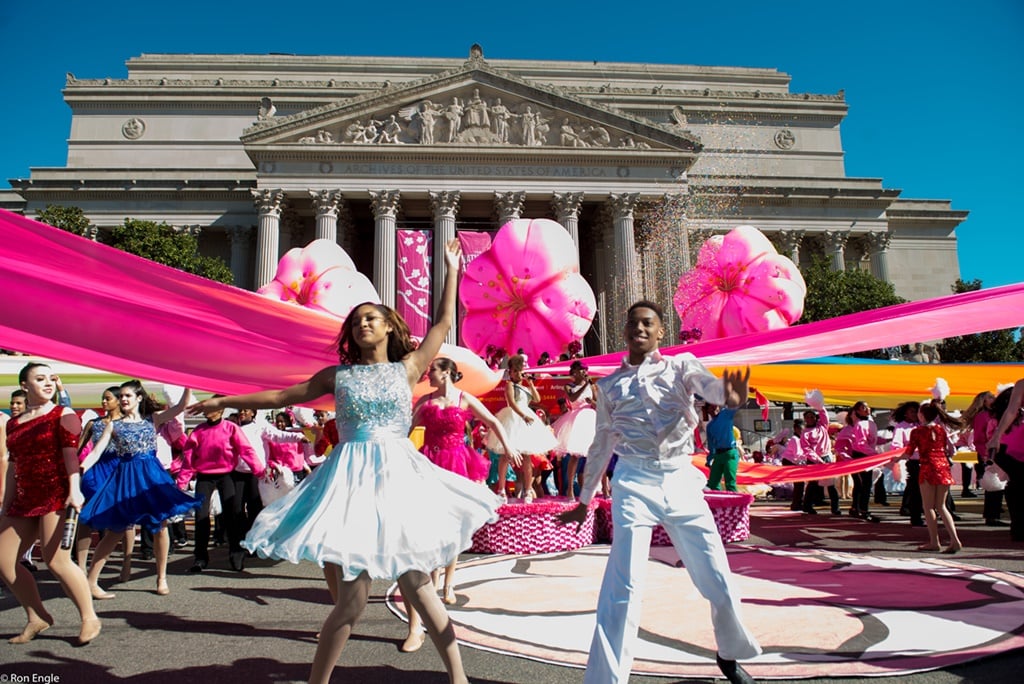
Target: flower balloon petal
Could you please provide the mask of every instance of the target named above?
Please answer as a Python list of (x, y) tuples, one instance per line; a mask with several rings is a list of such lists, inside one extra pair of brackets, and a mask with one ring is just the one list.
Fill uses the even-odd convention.
[(705, 242), (699, 253), (696, 266), (681, 277), (673, 301), (680, 316), (682, 329), (701, 329), (703, 341), (736, 335), (784, 328), (796, 322), (802, 314), (806, 285), (797, 267), (789, 258), (779, 254), (769, 240), (754, 226), (739, 226), (724, 236), (713, 236)]
[(365, 276), (357, 271), (350, 257), (341, 247), (332, 241), (318, 238), (305, 247), (291, 249), (280, 259), (274, 280), (258, 290), (260, 294), (282, 301), (290, 302), (343, 319), (348, 315), (352, 308), (364, 302), (380, 303), (379, 296), (372, 284)]
[[(458, 388), (467, 393), (478, 397), (486, 394), (498, 386), (503, 377), (503, 372), (490, 368), (482, 358), (474, 352), (464, 347), (443, 343), (435, 358), (448, 358), (455, 362), (462, 377), (456, 384)], [(413, 397), (418, 398), (434, 390), (424, 378), (413, 387)]]
[(460, 284), (459, 295), (466, 312), (460, 327), (463, 343), (477, 354), (484, 355), (488, 346), (513, 350), (521, 348), (529, 358), (538, 358), (543, 351), (557, 357), (571, 342), (581, 339), (589, 328), (596, 312), (596, 299), (590, 286), (580, 274), (576, 247), (567, 231), (556, 222), (545, 219), (516, 219), (502, 226), (488, 250), (467, 265)]

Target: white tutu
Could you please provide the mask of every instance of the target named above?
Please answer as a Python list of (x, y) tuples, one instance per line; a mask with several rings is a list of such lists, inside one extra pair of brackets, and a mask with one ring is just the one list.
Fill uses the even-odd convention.
[(558, 418), (552, 427), (556, 438), (557, 444), (555, 451), (560, 454), (570, 454), (585, 455), (593, 441), (596, 430), (596, 411), (591, 407), (587, 406), (572, 410)]
[[(529, 424), (515, 411), (511, 407), (507, 406), (497, 413), (496, 417), (503, 426), (511, 447), (523, 454), (544, 454), (555, 449), (557, 442), (551, 428), (545, 424), (538, 418)], [(496, 434), (492, 430), (488, 435), (486, 445), (488, 449), (500, 454), (505, 452)]]

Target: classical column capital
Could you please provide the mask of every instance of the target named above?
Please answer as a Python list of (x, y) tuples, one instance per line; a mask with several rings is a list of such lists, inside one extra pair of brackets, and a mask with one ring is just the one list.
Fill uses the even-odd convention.
[(886, 251), (889, 247), (892, 238), (892, 234), (888, 232), (870, 232), (866, 234), (867, 242), (869, 249), (872, 254)]
[(261, 190), (257, 189), (250, 189), (256, 207), (260, 215), (271, 215), (279, 217), (286, 204), (286, 197), (283, 190), (277, 189), (272, 190), (268, 189)]
[(553, 194), (551, 205), (556, 215), (560, 221), (566, 218), (577, 218), (584, 196), (584, 192), (571, 192), (559, 193), (557, 192)]
[(460, 191), (443, 191), (437, 192), (429, 191), (428, 196), (434, 219), (436, 221), (446, 218), (454, 219), (458, 213), (461, 197)]
[(343, 205), (345, 200), (344, 196), (339, 190), (311, 190), (308, 191), (311, 198), (315, 212), (317, 216), (324, 216), (337, 217), (339, 211)]
[(371, 199), (371, 207), (375, 218), (384, 216), (396, 219), (400, 206), (401, 195), (399, 190), (382, 190), (380, 191), (369, 191)]
[(494, 196), (495, 208), (499, 219), (499, 223), (503, 224), (509, 221), (520, 218), (522, 213), (526, 198), (526, 193), (523, 191), (509, 191), (505, 192), (495, 191)]
[(777, 232), (777, 237), (779, 245), (787, 256), (791, 256), (798, 252), (806, 232), (805, 230), (782, 230)]
[(822, 236), (829, 248), (837, 252), (844, 249), (850, 236), (850, 231), (847, 230), (843, 231), (827, 230), (822, 232)]
[(613, 219), (617, 220), (627, 218), (632, 218), (634, 211), (639, 204), (639, 193), (611, 193), (609, 196), (609, 202), (613, 215)]

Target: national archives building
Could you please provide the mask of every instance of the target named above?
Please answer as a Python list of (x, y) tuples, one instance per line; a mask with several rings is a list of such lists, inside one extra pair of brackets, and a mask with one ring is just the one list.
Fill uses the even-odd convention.
[(562, 224), (574, 238), (582, 273), (597, 294), (599, 310), (587, 353), (617, 349), (623, 308), (643, 295), (669, 306), (677, 281), (707, 237), (745, 223), (756, 226), (799, 265), (825, 255), (836, 269), (865, 269), (893, 283), (897, 294), (911, 300), (946, 295), (959, 274), (955, 229), (967, 216), (944, 200), (904, 198), (877, 178), (846, 177), (840, 126), (848, 110), (842, 91), (836, 94), (791, 93), (789, 76), (774, 69), (589, 62), (491, 60), (474, 44), (467, 59), (260, 55), (145, 54), (127, 61), (128, 79), (68, 77), (63, 95), (73, 112), (66, 167), (32, 169), (30, 179), (11, 179), (12, 191), (0, 192), (0, 206), (32, 216), (49, 204), (78, 206), (89, 216), (93, 236), (130, 218), (162, 222), (197, 233), (202, 253), (224, 257), (240, 287), (255, 289), (273, 278), (280, 254), (319, 237), (338, 242), (372, 281), (384, 302), (394, 305), (400, 293), (399, 241), (410, 235), (426, 236), (436, 283), (444, 242), (461, 233), (487, 234), (514, 218), (551, 218)]

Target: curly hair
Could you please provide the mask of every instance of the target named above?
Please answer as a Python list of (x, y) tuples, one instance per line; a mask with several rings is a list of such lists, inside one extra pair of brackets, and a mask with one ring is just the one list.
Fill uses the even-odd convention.
[(402, 317), (393, 309), (385, 305), (372, 302), (364, 302), (353, 308), (345, 319), (340, 330), (337, 340), (337, 350), (341, 363), (346, 365), (358, 362), (361, 358), (361, 352), (353, 337), (352, 330), (356, 320), (356, 312), (364, 306), (373, 306), (393, 328), (389, 336), (387, 347), (388, 360), (394, 362), (402, 359), (417, 347), (411, 336), (410, 329)]

